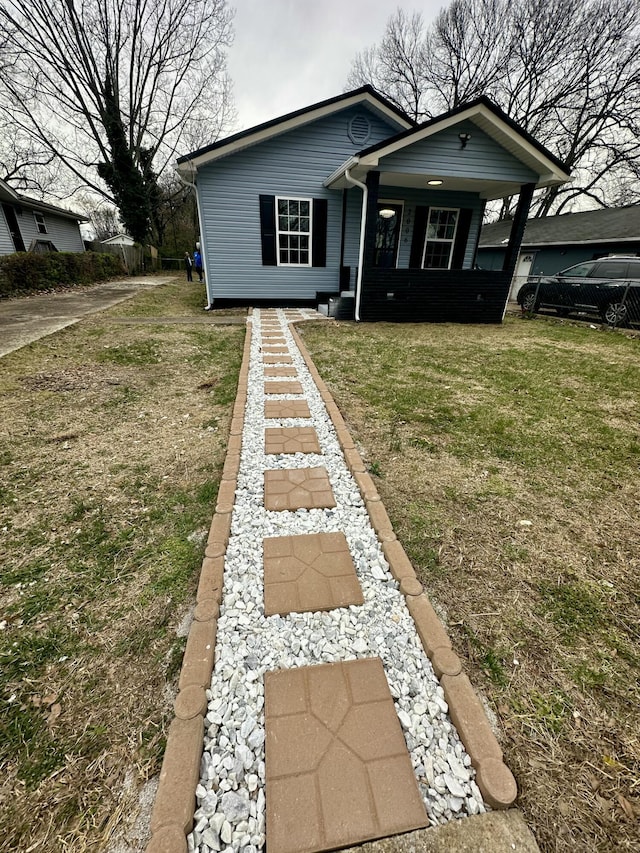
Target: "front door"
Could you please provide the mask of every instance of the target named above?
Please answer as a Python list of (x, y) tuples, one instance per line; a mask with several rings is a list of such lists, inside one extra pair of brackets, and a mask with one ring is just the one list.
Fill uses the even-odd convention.
[(16, 252), (25, 252), (25, 246), (21, 236), (14, 208), (7, 204), (2, 204), (3, 210)]
[(377, 207), (377, 217), (374, 262), (374, 267), (391, 268), (396, 268), (403, 208), (403, 203), (379, 201)]

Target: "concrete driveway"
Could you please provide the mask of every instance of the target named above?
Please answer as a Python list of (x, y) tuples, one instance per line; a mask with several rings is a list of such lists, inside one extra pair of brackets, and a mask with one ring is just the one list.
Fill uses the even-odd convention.
[(75, 323), (84, 317), (102, 310), (130, 298), (144, 290), (172, 281), (175, 276), (148, 276), (111, 281), (89, 287), (66, 292), (43, 294), (0, 300), (0, 357), (43, 337)]

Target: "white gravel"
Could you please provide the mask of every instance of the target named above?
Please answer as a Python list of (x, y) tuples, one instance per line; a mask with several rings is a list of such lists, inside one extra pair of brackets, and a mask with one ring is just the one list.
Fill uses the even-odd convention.
[[(208, 699), (205, 739), (193, 832), (188, 836), (189, 850), (258, 853), (265, 844), (264, 671), (375, 656), (381, 658), (431, 824), (485, 811), (471, 763), (450, 720), (444, 694), (417, 635), (414, 624), (386, 562), (357, 487), (346, 465), (325, 406), (289, 331), (282, 311), (277, 312), (319, 439), (322, 454), (264, 455), (264, 426), (309, 426), (309, 419), (264, 420), (263, 366), (261, 358), (260, 311), (255, 310), (249, 322), (254, 322), (242, 451), (230, 537), (225, 561), (224, 592), (218, 625), (214, 669)], [(347, 539), (366, 603), (324, 612), (263, 616), (262, 539), (266, 536), (342, 531)], [(334, 509), (268, 513), (263, 506), (263, 473), (264, 469), (324, 466), (328, 472), (337, 505)], [(270, 395), (268, 399), (302, 399), (297, 395)]]

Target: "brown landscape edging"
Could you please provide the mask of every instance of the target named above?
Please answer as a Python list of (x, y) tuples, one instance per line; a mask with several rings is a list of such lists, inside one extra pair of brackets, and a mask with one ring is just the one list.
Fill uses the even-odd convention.
[(517, 797), (517, 784), (512, 773), (504, 763), (502, 750), (492, 730), (482, 704), (462, 667), (460, 659), (453, 650), (448, 634), (417, 578), (411, 562), (395, 534), (374, 483), (368, 473), (362, 471), (362, 461), (351, 436), (330, 392), (312, 361), (311, 357), (296, 328), (290, 323), (290, 329), (307, 367), (316, 384), (334, 426), (348, 466), (361, 491), (372, 525), (378, 536), (393, 577), (400, 582), (400, 586), (424, 648), (442, 685), (451, 718), (476, 771), (476, 782), (487, 804), (496, 809), (504, 809), (512, 806)]
[(198, 782), (204, 742), (204, 720), (207, 710), (206, 691), (211, 683), (219, 608), (222, 597), (224, 561), (231, 525), (231, 515), (237, 482), (247, 393), (252, 333), (252, 324), (248, 323), (225, 460), (216, 503), (200, 573), (194, 616), (188, 636), (179, 679), (179, 692), (174, 703), (174, 718), (169, 728), (159, 784), (151, 817), (152, 837), (146, 849), (147, 853), (188, 853), (186, 836), (192, 830), (195, 807), (195, 790)]

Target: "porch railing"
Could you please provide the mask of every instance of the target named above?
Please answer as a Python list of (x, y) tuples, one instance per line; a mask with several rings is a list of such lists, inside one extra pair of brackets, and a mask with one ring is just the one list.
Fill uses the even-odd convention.
[(368, 321), (405, 321), (495, 323), (501, 323), (512, 277), (509, 272), (482, 270), (387, 269), (365, 268), (363, 272), (361, 307), (361, 319)]

